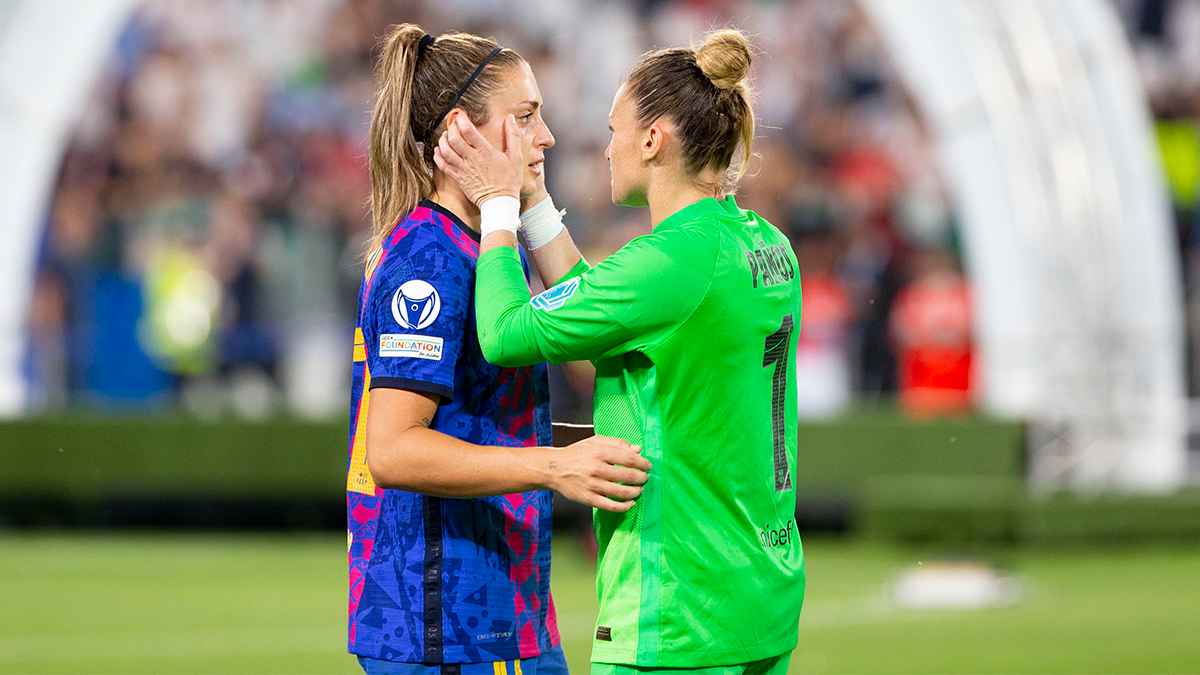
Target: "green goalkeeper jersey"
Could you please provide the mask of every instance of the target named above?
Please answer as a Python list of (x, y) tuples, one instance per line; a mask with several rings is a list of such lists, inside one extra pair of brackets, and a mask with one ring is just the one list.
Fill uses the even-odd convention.
[(595, 524), (600, 550), (597, 578), (600, 606), (592, 652), (593, 662), (659, 667), (696, 667), (742, 663), (780, 655), (795, 648), (805, 582), (802, 550), (794, 521), (797, 417), (794, 364), (802, 301), (796, 259), (786, 238), (773, 225), (727, 198), (702, 200), (677, 212), (592, 269), (581, 263), (562, 282), (530, 300), (518, 253), (512, 248), (493, 249), (480, 257), (477, 268), (476, 303), (479, 340), (489, 361), (502, 366), (587, 359), (595, 363), (594, 423), (596, 432), (638, 444), (653, 467), (643, 493), (628, 513), (595, 512)]

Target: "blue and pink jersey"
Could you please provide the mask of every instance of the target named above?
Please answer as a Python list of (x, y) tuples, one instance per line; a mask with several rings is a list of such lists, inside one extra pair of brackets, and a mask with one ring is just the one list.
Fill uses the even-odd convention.
[(424, 201), (394, 228), (368, 262), (362, 286), (355, 338), (347, 488), (349, 552), (349, 652), (362, 656), (410, 663), (453, 664), (511, 660), (536, 656), (560, 643), (549, 587), (552, 493), (544, 491), (475, 499), (440, 498), (375, 486), (366, 465), (365, 422), (372, 390), (385, 386), (439, 395), (441, 402), (430, 428), (473, 444), (500, 446), (551, 445), (548, 378), (545, 364), (520, 368), (497, 368), (483, 359), (477, 339), (473, 297), (479, 235), (438, 204)]

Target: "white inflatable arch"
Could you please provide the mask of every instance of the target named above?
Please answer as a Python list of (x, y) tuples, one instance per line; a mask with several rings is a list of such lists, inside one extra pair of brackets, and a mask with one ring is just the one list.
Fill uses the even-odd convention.
[(1186, 479), (1182, 295), (1168, 203), (1154, 145), (1150, 116), (1129, 45), (1111, 3), (1100, 0), (863, 0), (937, 137), (944, 168), (963, 227), (968, 271), (975, 289), (982, 406), (992, 413), (1030, 420), (1030, 476), (1038, 486), (1165, 492)]
[(25, 321), (31, 296), (37, 250), (57, 172), (71, 130), (77, 123), (85, 100), (106, 57), (111, 53), (117, 35), (127, 22), (137, 0), (0, 0), (0, 417), (20, 416), (27, 406), (27, 387), (22, 371), (27, 335)]

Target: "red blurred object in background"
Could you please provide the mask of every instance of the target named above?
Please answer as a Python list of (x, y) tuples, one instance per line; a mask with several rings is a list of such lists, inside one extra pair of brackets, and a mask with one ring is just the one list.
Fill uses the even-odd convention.
[(849, 365), (846, 346), (849, 330), (853, 320), (853, 310), (841, 280), (831, 274), (815, 273), (802, 278), (802, 319), (796, 359), (798, 405), (801, 418), (821, 418), (834, 416), (849, 406), (852, 397)]
[(972, 338), (972, 306), (969, 286), (948, 255), (940, 251), (920, 253), (917, 261), (918, 277), (899, 293), (893, 305), (890, 328), (898, 359), (898, 384), (900, 405), (905, 412), (915, 417), (923, 418), (969, 411), (971, 402)]

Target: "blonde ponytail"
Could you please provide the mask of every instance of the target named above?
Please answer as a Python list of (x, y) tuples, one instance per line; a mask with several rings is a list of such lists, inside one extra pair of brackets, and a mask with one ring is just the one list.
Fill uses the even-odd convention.
[(412, 94), (421, 38), (426, 34), (414, 24), (399, 24), (384, 38), (382, 51), (376, 69), (376, 81), (379, 91), (375, 104), (369, 134), (369, 167), (371, 182), (372, 235), (370, 249), (379, 247), (387, 233), (399, 219), (416, 207), (418, 203), (432, 191), (432, 172), (422, 156), (412, 125)]
[(695, 51), (697, 65), (718, 90), (733, 98), (732, 105), (740, 113), (738, 121), (738, 133), (741, 158), (729, 179), (736, 184), (745, 173), (753, 153), (753, 142), (755, 131), (755, 116), (753, 112), (753, 90), (748, 79), (752, 58), (750, 41), (742, 31), (728, 28), (711, 31), (705, 35), (702, 44)]

